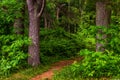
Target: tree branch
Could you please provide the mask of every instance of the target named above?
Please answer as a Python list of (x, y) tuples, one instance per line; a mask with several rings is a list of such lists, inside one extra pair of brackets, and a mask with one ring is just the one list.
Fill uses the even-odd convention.
[(38, 17), (40, 17), (41, 16), (45, 6), (45, 0), (42, 1), (42, 6), (40, 11), (37, 16)]
[(61, 6), (60, 4), (60, 8), (64, 7), (66, 4), (62, 4)]

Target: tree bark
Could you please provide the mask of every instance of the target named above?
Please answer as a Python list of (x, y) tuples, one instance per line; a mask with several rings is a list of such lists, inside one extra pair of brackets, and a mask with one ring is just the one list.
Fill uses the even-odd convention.
[(37, 66), (40, 64), (39, 53), (40, 55), (40, 51), (39, 42), (40, 44), (39, 35), (39, 31), (40, 21), (40, 17), (42, 13), (44, 6), (44, 0), (27, 0), (27, 3), (29, 15), (29, 38), (30, 38), (32, 42), (28, 49), (29, 56), (28, 59), (28, 64), (32, 65), (33, 66)]
[[(108, 9), (107, 4), (107, 0), (103, 1), (97, 1), (96, 4), (96, 26), (98, 26), (108, 28), (110, 23), (110, 9)], [(98, 51), (103, 52), (105, 49), (106, 41), (105, 41), (107, 37), (107, 36), (103, 31), (99, 29), (97, 34), (96, 37), (97, 42), (96, 45), (96, 51)], [(104, 43), (104, 44), (100, 42), (98, 41), (103, 41)], [(101, 36), (102, 37), (99, 36), (100, 34)]]

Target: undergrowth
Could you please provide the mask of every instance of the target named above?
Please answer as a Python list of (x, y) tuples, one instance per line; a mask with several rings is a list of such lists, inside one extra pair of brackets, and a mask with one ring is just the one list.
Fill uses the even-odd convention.
[(116, 54), (113, 54), (113, 53), (106, 50), (106, 53), (105, 53), (90, 51), (86, 49), (85, 50), (81, 50), (80, 54), (83, 56), (84, 56), (84, 58), (82, 62), (75, 62), (71, 65), (65, 68), (61, 71), (55, 74), (57, 75), (54, 76), (54, 80), (80, 80), (75, 78), (88, 79), (96, 79), (107, 78), (107, 79), (111, 78), (115, 76), (119, 76), (120, 74), (120, 55)]
[(28, 69), (24, 68), (26, 69), (21, 69), (19, 70), (15, 73), (13, 73), (7, 77), (6, 76), (2, 76), (1, 75), (0, 80), (29, 80), (37, 75), (42, 73), (46, 71), (50, 68), (50, 65), (41, 65), (39, 66), (34, 68), (32, 67), (26, 68)]

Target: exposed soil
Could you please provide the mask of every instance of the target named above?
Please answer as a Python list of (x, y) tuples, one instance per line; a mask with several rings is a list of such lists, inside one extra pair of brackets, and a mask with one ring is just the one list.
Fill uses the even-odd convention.
[(58, 70), (56, 71), (58, 71), (62, 69), (62, 68), (71, 64), (75, 61), (78, 61), (82, 59), (83, 58), (75, 58), (77, 59), (67, 60), (66, 60), (54, 63), (49, 70), (39, 75), (38, 75), (31, 79), (32, 80), (52, 80), (52, 75), (53, 77), (54, 71)]

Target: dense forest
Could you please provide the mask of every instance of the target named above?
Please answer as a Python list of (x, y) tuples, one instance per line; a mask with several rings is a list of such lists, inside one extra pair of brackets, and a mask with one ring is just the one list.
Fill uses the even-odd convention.
[[(79, 57), (83, 59), (79, 61), (76, 61), (72, 64), (63, 68), (61, 71), (55, 73), (52, 80), (91, 80), (98, 80), (96, 79), (107, 80), (111, 79), (120, 80), (120, 18), (120, 0), (0, 0), (0, 80), (29, 80), (33, 77), (49, 69), (52, 63), (59, 61)], [(19, 75), (15, 79), (14, 75)], [(49, 79), (44, 79), (47, 80)]]

